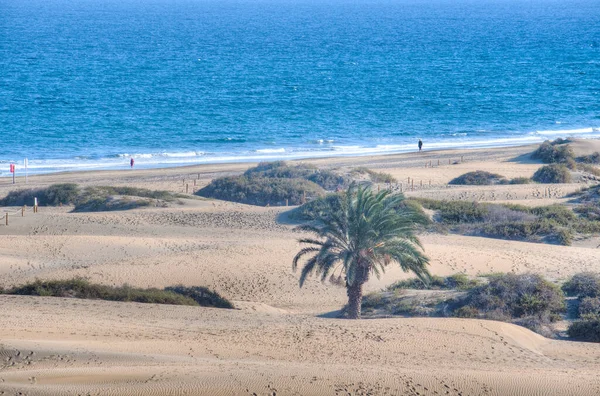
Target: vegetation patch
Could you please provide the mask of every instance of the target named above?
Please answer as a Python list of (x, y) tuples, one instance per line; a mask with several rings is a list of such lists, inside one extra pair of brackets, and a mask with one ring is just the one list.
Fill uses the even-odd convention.
[(553, 141), (545, 141), (533, 152), (531, 157), (534, 159), (538, 159), (547, 164), (561, 164), (565, 165), (571, 169), (575, 169), (574, 154), (572, 148), (568, 145), (572, 141), (559, 138)]
[(508, 180), (504, 176), (484, 171), (476, 171), (472, 172), (469, 172), (458, 177), (450, 181), (449, 184), (456, 185), (486, 185), (503, 184), (507, 184)]
[(572, 180), (571, 175), (568, 168), (564, 165), (560, 164), (550, 164), (542, 167), (535, 172), (532, 178), (533, 181), (540, 183), (570, 183)]
[(600, 220), (596, 216), (596, 206), (581, 208), (574, 211), (564, 205), (552, 205), (532, 208), (520, 205), (481, 203), (465, 201), (443, 201), (419, 198), (415, 198), (411, 201), (417, 202), (425, 208), (435, 211), (434, 220), (434, 226), (429, 229), (436, 232), (436, 225), (457, 234), (483, 236), (493, 238), (551, 243), (565, 245), (570, 245), (576, 236), (588, 236), (600, 233)]
[(163, 289), (151, 288), (147, 289), (137, 288), (126, 285), (116, 287), (90, 283), (87, 279), (77, 278), (66, 280), (59, 280), (43, 281), (39, 280), (5, 290), (3, 290), (3, 294), (40, 296), (118, 301), (160, 304), (199, 306), (225, 308), (234, 308), (231, 303), (216, 293), (205, 288), (199, 287), (188, 288), (180, 286), (170, 287)]
[[(404, 281), (391, 286), (385, 291), (368, 295), (363, 301), (365, 312), (377, 315), (399, 315), (478, 318), (482, 318), (503, 321), (521, 325), (547, 336), (554, 335), (551, 324), (559, 320), (566, 308), (564, 294), (558, 286), (535, 274), (493, 274), (484, 279), (468, 279), (458, 285), (468, 285), (466, 289), (448, 288), (448, 278), (440, 278), (440, 288), (427, 293), (417, 281)], [(419, 292), (412, 292), (405, 287), (415, 286)]]
[(577, 312), (579, 319), (571, 323), (568, 328), (567, 333), (571, 338), (578, 340), (592, 342), (600, 342), (600, 274), (592, 272), (584, 272), (573, 275), (568, 281), (563, 284), (562, 288), (565, 293), (570, 296), (576, 296), (578, 303)]
[(55, 184), (46, 188), (30, 189), (24, 189), (10, 192), (7, 196), (0, 201), (1, 206), (22, 206), (26, 205), (33, 206), (34, 198), (38, 199), (39, 206), (52, 206), (73, 205), (76, 212), (88, 212), (122, 210), (132, 209), (150, 205), (156, 201), (172, 202), (183, 196), (166, 191), (155, 191), (146, 189), (129, 187), (99, 186), (81, 187), (75, 184)]
[(350, 178), (328, 170), (323, 170), (307, 164), (291, 165), (281, 161), (266, 163), (261, 163), (256, 167), (249, 169), (242, 175), (215, 179), (208, 185), (196, 193), (200, 196), (254, 205), (266, 206), (298, 205), (325, 195), (327, 191), (332, 191), (347, 187), (351, 182)]
[(480, 285), (482, 281), (476, 278), (472, 278), (463, 273), (457, 273), (447, 277), (431, 276), (428, 282), (425, 282), (418, 278), (412, 278), (396, 282), (387, 288), (388, 291), (393, 291), (401, 289), (428, 290), (450, 290), (454, 289), (462, 291), (471, 289)]

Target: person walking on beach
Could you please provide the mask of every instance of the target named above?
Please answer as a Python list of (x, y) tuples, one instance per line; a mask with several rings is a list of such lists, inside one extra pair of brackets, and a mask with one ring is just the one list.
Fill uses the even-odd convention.
[(135, 158), (131, 157), (130, 162), (130, 167), (133, 168), (134, 166), (134, 159)]
[(422, 150), (423, 143), (421, 139), (419, 139), (418, 144), (419, 151), (423, 151)]

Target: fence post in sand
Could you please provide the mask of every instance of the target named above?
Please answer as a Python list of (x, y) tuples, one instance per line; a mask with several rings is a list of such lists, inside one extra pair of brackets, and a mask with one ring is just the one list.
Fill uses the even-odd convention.
[(22, 213), (22, 217), (24, 217), (25, 211), (25, 206), (23, 206), (21, 211)]
[(437, 165), (440, 166), (440, 161), (438, 158), (437, 163)]
[(423, 182), (421, 179), (420, 181), (420, 185), (422, 188), (423, 184)]
[(7, 227), (9, 224), (9, 214), (7, 213), (5, 215), (5, 220), (6, 218), (5, 222)]
[(188, 192), (189, 188), (189, 184), (186, 184), (186, 195)]
[(414, 190), (414, 179), (412, 179), (411, 184), (411, 191)]

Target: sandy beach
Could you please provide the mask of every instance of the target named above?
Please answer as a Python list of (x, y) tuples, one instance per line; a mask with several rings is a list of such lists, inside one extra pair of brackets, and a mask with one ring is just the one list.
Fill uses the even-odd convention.
[[(346, 289), (310, 278), (302, 289), (298, 286), (299, 274), (292, 271), (291, 262), (300, 245), (286, 207), (258, 207), (208, 199), (192, 199), (191, 194), (217, 177), (239, 174), (254, 164), (238, 163), (163, 169), (83, 172), (30, 176), (26, 187), (21, 176), (14, 186), (8, 178), (0, 180), (0, 197), (15, 189), (69, 182), (87, 186), (109, 185), (141, 187), (191, 195), (180, 204), (116, 212), (72, 213), (70, 207), (41, 207), (39, 212), (11, 217), (10, 226), (0, 224), (0, 288), (40, 279), (64, 279), (83, 276), (98, 284), (161, 287), (178, 284), (212, 288), (234, 303), (236, 310), (44, 297), (1, 295), (2, 321), (0, 328), (0, 394), (58, 395), (422, 395), (600, 395), (600, 344), (548, 339), (516, 325), (493, 321), (446, 318), (399, 318), (351, 320), (335, 319), (335, 314), (346, 302)], [(393, 174), (406, 196), (513, 203), (534, 206), (567, 201), (566, 195), (590, 184), (576, 178), (573, 183), (546, 185), (447, 186), (448, 181), (469, 171), (486, 170), (511, 178), (530, 177), (542, 164), (528, 158), (537, 145), (494, 149), (432, 151), (395, 155), (304, 160), (321, 168), (344, 169), (360, 166)], [(539, 273), (554, 281), (582, 271), (600, 271), (600, 240), (575, 241), (572, 247), (456, 235), (427, 233), (420, 236), (435, 276), (462, 272), (473, 275), (496, 272)], [(366, 292), (375, 291), (410, 275), (392, 266), (381, 280), (370, 279)], [(575, 148), (579, 151), (600, 151), (600, 141), (582, 141)]]

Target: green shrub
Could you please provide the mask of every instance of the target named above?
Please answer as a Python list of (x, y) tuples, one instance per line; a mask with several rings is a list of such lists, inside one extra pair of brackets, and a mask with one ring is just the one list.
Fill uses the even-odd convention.
[(197, 192), (197, 195), (209, 198), (213, 198), (247, 204), (265, 206), (265, 205), (280, 206), (285, 205), (287, 199), (290, 205), (299, 205), (303, 203), (304, 194), (306, 194), (306, 199), (311, 200), (324, 195), (325, 191), (314, 182), (302, 179), (274, 178), (265, 178), (241, 176), (235, 176), (215, 179), (208, 185)]
[(334, 191), (339, 187), (345, 188), (351, 183), (350, 179), (344, 176), (329, 170), (320, 169), (312, 165), (303, 164), (291, 165), (283, 161), (277, 161), (273, 162), (265, 162), (259, 163), (256, 167), (248, 169), (244, 174), (248, 179), (258, 178), (261, 179), (300, 179), (310, 181), (320, 186), (324, 189), (330, 191)]
[(564, 165), (551, 164), (553, 165), (547, 165), (542, 167), (535, 172), (532, 178), (535, 181), (539, 183), (571, 183), (571, 176), (569, 171), (567, 167)]
[(600, 315), (600, 298), (596, 297), (585, 297), (579, 302), (578, 313), (579, 317), (584, 317), (587, 315)]
[(434, 276), (436, 275), (431, 276), (429, 282), (426, 284), (418, 278), (412, 278), (405, 280), (398, 281), (388, 287), (387, 290), (392, 291), (403, 289), (413, 289), (422, 290), (426, 289), (435, 290), (469, 290), (482, 284), (479, 280), (470, 278), (470, 277), (463, 273), (458, 273), (446, 277)]
[(546, 141), (539, 146), (537, 150), (532, 153), (532, 158), (537, 159), (549, 164), (570, 164), (571, 167), (574, 162), (574, 153), (571, 147), (566, 143), (570, 143), (570, 141), (561, 139), (558, 139), (553, 142)]
[(176, 285), (178, 286), (167, 287), (163, 290), (175, 293), (192, 299), (201, 306), (232, 309), (234, 308), (233, 304), (221, 296), (216, 292), (211, 291), (204, 287), (185, 287), (181, 285)]
[(503, 176), (484, 171), (475, 171), (473, 172), (469, 172), (458, 177), (450, 181), (449, 184), (456, 185), (483, 185), (504, 184), (508, 182)]
[(444, 200), (440, 201), (418, 198), (420, 199), (413, 199), (428, 209), (438, 211), (439, 220), (443, 223), (450, 224), (468, 223), (483, 222), (488, 212), (488, 204), (481, 204), (476, 202), (462, 201), (448, 201)]
[(556, 316), (565, 310), (565, 303), (564, 296), (559, 287), (549, 282), (539, 275), (535, 274), (506, 274), (488, 278), (490, 282), (470, 290), (466, 304), (478, 309), (486, 318), (489, 312), (493, 315), (502, 314), (512, 318), (520, 318), (528, 316), (544, 317), (554, 321)]
[(452, 312), (452, 316), (460, 318), (477, 318), (479, 315), (479, 310), (476, 308), (469, 305), (465, 305), (457, 309)]
[(510, 184), (515, 184), (513, 185), (520, 184), (528, 184), (532, 183), (532, 182), (531, 178), (523, 177), (518, 177), (510, 180)]
[(578, 161), (587, 164), (600, 164), (600, 152), (593, 152), (595, 153), (589, 155), (583, 156), (577, 158)]
[(577, 340), (591, 342), (600, 342), (600, 316), (596, 315), (588, 315), (581, 319), (571, 323), (567, 330), (569, 337)]
[(95, 299), (115, 301), (178, 305), (205, 306), (224, 308), (232, 308), (231, 303), (216, 293), (200, 287), (187, 287), (178, 286), (162, 289), (152, 288), (146, 289), (136, 288), (126, 285), (116, 287), (90, 283), (87, 279), (79, 278), (65, 280), (35, 281), (3, 291), (4, 294), (41, 296), (86, 299)]
[(590, 221), (600, 221), (600, 205), (596, 205), (587, 203), (589, 204), (580, 205), (574, 208), (574, 211), (581, 217)]
[(331, 193), (310, 201), (295, 209), (291, 212), (290, 217), (297, 220), (311, 220), (315, 218), (315, 215), (324, 211), (331, 207), (335, 210), (341, 209), (342, 201), (342, 193)]
[(3, 199), (0, 202), (1, 206), (22, 206), (26, 205), (33, 206), (34, 202), (34, 198), (38, 198), (38, 206), (49, 206), (70, 205), (75, 203), (79, 196), (80, 190), (76, 184), (68, 183), (64, 184), (54, 184), (46, 188), (32, 189), (27, 189), (12, 191)]
[(582, 272), (574, 275), (567, 281), (563, 284), (562, 288), (565, 293), (570, 296), (576, 296), (580, 298), (589, 297), (600, 297), (600, 274), (592, 272)]

